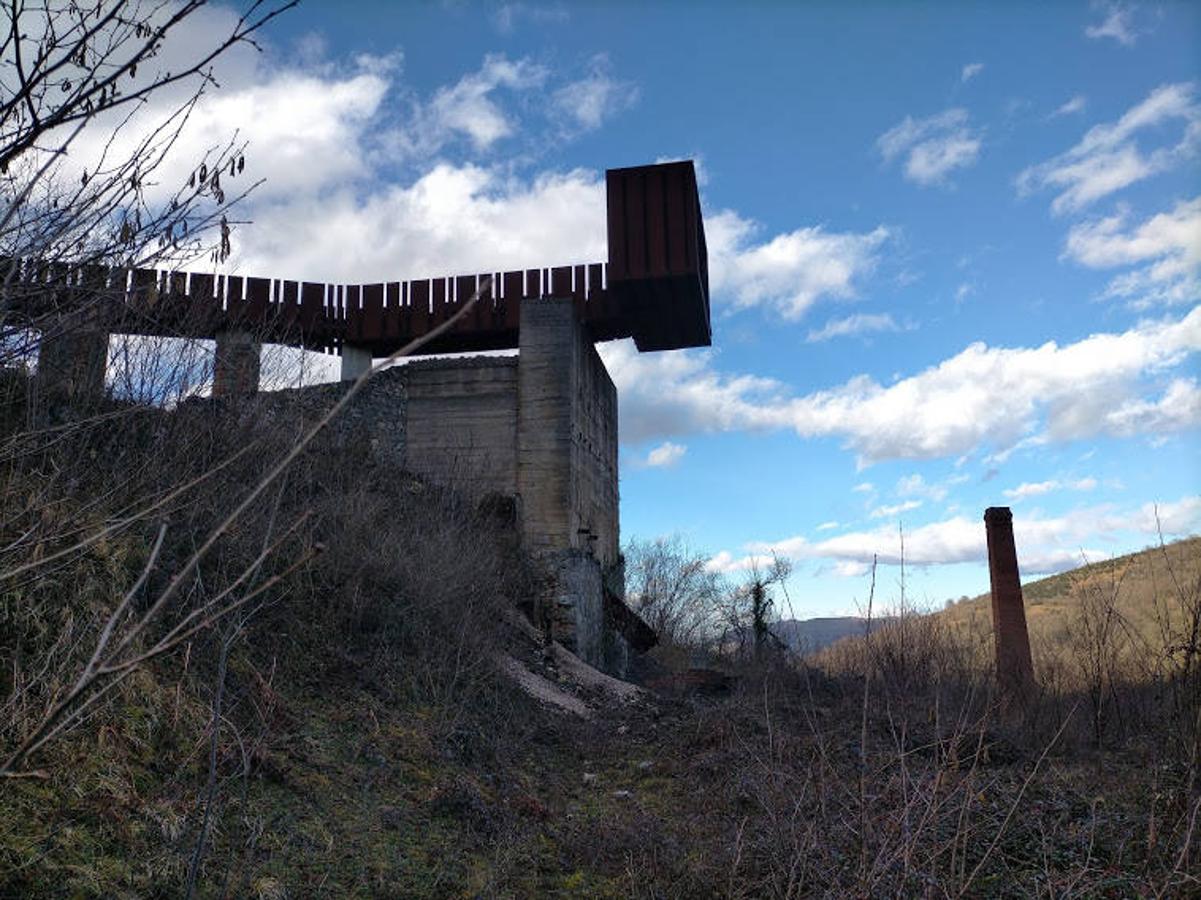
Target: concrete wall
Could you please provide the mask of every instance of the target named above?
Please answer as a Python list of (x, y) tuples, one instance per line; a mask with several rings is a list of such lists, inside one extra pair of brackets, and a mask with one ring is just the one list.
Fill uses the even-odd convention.
[(517, 470), (518, 366), (516, 357), (478, 358), (420, 361), (401, 367), (406, 377), (406, 466), (413, 473), (455, 484), (472, 493), (480, 495), (493, 492), (508, 495), (517, 494)]
[[(548, 597), (553, 635), (589, 663), (603, 667), (607, 658), (604, 618), (604, 580), (619, 569), (617, 391), (570, 299), (528, 300), (522, 303), (519, 356), (419, 360), (376, 374), (333, 427), (340, 440), (368, 440), (376, 460), (455, 487), (468, 495), (500, 494), (516, 498), (525, 548), (544, 559), (553, 578)], [(297, 400), (307, 419), (329, 407), (350, 385), (342, 382), (258, 395), (259, 408), (294, 412)]]
[(616, 565), (619, 554), (619, 526), (617, 396), (616, 389), (593, 344), (582, 335), (583, 345), (579, 352), (572, 421), (572, 456), (573, 490), (571, 506), (577, 548), (591, 550), (604, 567)]
[(615, 388), (587, 332), (578, 320), (571, 299), (549, 299), (523, 302), (521, 312), (517, 431), (518, 455), (518, 488), (522, 503), (524, 534), (528, 547), (538, 551), (580, 550), (594, 555), (604, 567), (616, 563), (619, 551), (617, 445), (617, 397)]
[(66, 318), (42, 334), (39, 344), (37, 371), (38, 392), (46, 399), (53, 401), (64, 401), (76, 406), (86, 406), (102, 399), (105, 393), (105, 373), (109, 350), (109, 335), (105, 331), (89, 327), (86, 317)]

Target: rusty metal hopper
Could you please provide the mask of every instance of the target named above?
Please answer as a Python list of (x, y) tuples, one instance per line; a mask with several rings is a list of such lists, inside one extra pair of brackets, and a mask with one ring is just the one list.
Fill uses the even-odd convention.
[(711, 345), (707, 251), (695, 171), (692, 161), (670, 163), (608, 170), (606, 175), (609, 259), (607, 289), (615, 298), (640, 351), (675, 349)]

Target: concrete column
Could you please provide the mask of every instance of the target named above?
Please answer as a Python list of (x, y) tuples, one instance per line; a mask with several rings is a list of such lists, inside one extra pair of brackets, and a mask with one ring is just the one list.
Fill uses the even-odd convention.
[(545, 599), (551, 635), (592, 665), (602, 664), (603, 594), (600, 563), (583, 544), (585, 536), (577, 534), (577, 517), (574, 512), (579, 476), (575, 463), (575, 417), (580, 378), (581, 355), (587, 346), (571, 298), (522, 300), (519, 332), (517, 434), (517, 480), (523, 541), (527, 549), (545, 558), (554, 572), (554, 583)]
[(371, 369), (373, 362), (373, 357), (370, 350), (362, 347), (343, 343), (341, 350), (341, 381), (353, 381), (358, 379), (362, 374)]
[(517, 474), (524, 542), (534, 552), (570, 549), (573, 545), (572, 522), (572, 431), (575, 369), (580, 327), (570, 298), (523, 300), (521, 304), (518, 369)]
[(1033, 667), (1013, 533), (1011, 509), (1004, 507), (989, 507), (984, 514), (988, 550), (997, 680), (1006, 689), (1023, 689), (1033, 683)]
[(261, 345), (249, 332), (232, 330), (217, 334), (212, 394), (213, 398), (229, 398), (253, 394), (258, 391), (261, 365)]
[(51, 402), (65, 402), (72, 405), (91, 404), (104, 397), (109, 340), (108, 333), (85, 322), (65, 321), (43, 331), (38, 350), (37, 379), (39, 393)]

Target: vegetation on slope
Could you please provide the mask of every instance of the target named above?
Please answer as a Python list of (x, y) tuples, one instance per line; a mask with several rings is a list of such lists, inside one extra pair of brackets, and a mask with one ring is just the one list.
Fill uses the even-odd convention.
[[(705, 645), (704, 631), (678, 619), (660, 659), (689, 660), (702, 653), (736, 680), (725, 696), (649, 695), (581, 719), (535, 703), (495, 665), (502, 653), (554, 679), (542, 648), (508, 622), (514, 608), (539, 595), (538, 569), (523, 559), (508, 524), (487, 517), (457, 494), (379, 468), (344, 435), (316, 445), (301, 457), (282, 488), (226, 532), (168, 609), (132, 641), (150, 647), (179, 620), (228, 588), (255, 590), (245, 572), (271, 586), (168, 652), (139, 665), (87, 710), (86, 717), (23, 761), (15, 778), (0, 779), (0, 896), (39, 897), (848, 896), (939, 894), (978, 896), (1179, 894), (1195, 890), (1198, 799), (1194, 683), (1181, 685), (1179, 710), (1122, 692), (1122, 720), (1096, 745), (1083, 695), (1059, 685), (1018, 705), (993, 695), (990, 677), (955, 631), (914, 619), (900, 644), (874, 632), (862, 655), (822, 673), (769, 646)], [(7, 462), (4, 570), (50, 558), (95, 529), (250, 446), (194, 493), (4, 585), (0, 628), (5, 752), (19, 744), (85, 665), (107, 615), (131, 592), (141, 612), (301, 427), (289, 418), (265, 418), (213, 403), (173, 413), (113, 409), (119, 426), (93, 421)], [(728, 618), (738, 605), (717, 596)], [(688, 598), (682, 607), (716, 615)]]

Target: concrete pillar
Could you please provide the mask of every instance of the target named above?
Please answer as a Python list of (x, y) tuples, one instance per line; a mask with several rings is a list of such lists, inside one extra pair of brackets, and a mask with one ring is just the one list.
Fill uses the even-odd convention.
[(517, 481), (523, 542), (527, 549), (545, 558), (555, 575), (546, 600), (550, 634), (590, 664), (602, 664), (603, 593), (601, 567), (584, 535), (577, 534), (577, 517), (574, 513), (578, 474), (575, 464), (574, 432), (581, 356), (587, 346), (571, 298), (522, 300), (519, 332), (517, 438)]
[(1001, 687), (1009, 689), (1023, 689), (1033, 683), (1033, 667), (1013, 533), (1011, 509), (1004, 507), (989, 507), (984, 514), (988, 552), (997, 679)]
[(85, 322), (64, 320), (43, 331), (38, 350), (37, 381), (39, 394), (50, 402), (65, 402), (71, 405), (84, 405), (96, 402), (104, 396), (106, 367), (108, 357), (109, 333)]
[(358, 379), (362, 374), (371, 369), (373, 362), (372, 352), (368, 349), (344, 343), (341, 349), (341, 381), (353, 381)]
[(554, 299), (528, 299), (521, 302), (518, 371), (517, 478), (524, 540), (528, 549), (534, 552), (569, 549), (574, 545), (572, 530), (572, 435), (575, 357), (579, 344), (579, 324), (571, 298)]
[(216, 337), (216, 345), (212, 394), (213, 398), (228, 398), (253, 394), (258, 391), (261, 365), (261, 344), (248, 332), (234, 330), (220, 333)]

